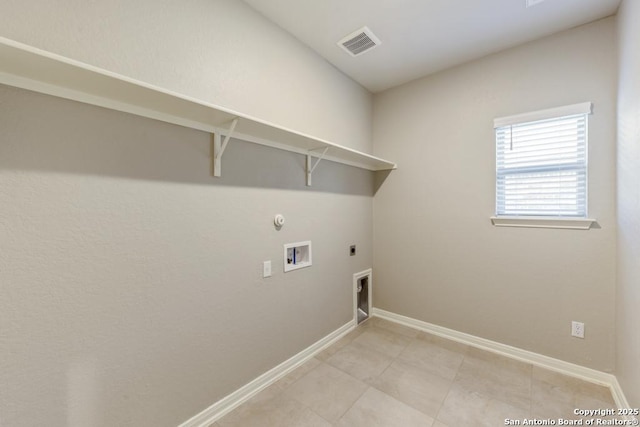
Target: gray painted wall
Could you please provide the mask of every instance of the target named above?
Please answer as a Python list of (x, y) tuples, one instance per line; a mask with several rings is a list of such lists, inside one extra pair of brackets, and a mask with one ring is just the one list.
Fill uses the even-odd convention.
[[(218, 180), (209, 176), (209, 134), (16, 89), (0, 86), (0, 242), (0, 281), (3, 295), (0, 299), (0, 425), (6, 426), (175, 426), (353, 319), (352, 275), (372, 265), (372, 172), (330, 162), (323, 162), (316, 171), (312, 190), (304, 186), (304, 156), (232, 140), (224, 156), (224, 177)], [(283, 243), (312, 240), (314, 266), (284, 274), (283, 269)], [(262, 261), (272, 259), (274, 276), (262, 279)], [(281, 212), (288, 221), (279, 232), (273, 227), (273, 216)], [(358, 255), (349, 257), (349, 244), (358, 244)]]
[[(209, 134), (6, 87), (0, 87), (0, 277), (3, 295), (0, 304), (0, 426), (176, 426), (349, 321), (352, 317), (352, 274), (372, 266), (372, 217), (373, 173), (325, 161), (314, 172), (314, 188), (305, 188), (303, 156), (232, 140), (224, 156), (222, 179), (209, 177)], [(240, 1), (223, 0), (107, 2), (10, 0), (3, 2), (0, 35), (364, 151), (371, 151), (371, 95), (308, 49)], [(286, 274), (282, 273), (282, 244), (309, 239), (313, 242), (314, 266)], [(285, 214), (288, 224), (279, 232), (271, 224), (276, 213)], [(262, 280), (262, 261), (273, 261), (274, 277)], [(358, 244), (358, 256), (348, 257), (348, 246)]]
[(365, 152), (371, 152), (371, 95), (307, 47), (240, 0), (191, 0), (183, 2), (173, 0), (101, 1), (71, 0), (3, 0), (0, 18), (0, 36), (24, 43), (236, 111)]
[[(0, 86), (0, 277), (4, 295), (0, 303), (0, 393), (0, 425), (104, 426), (121, 425), (176, 425), (348, 321), (351, 316), (351, 275), (372, 265), (372, 174), (358, 169), (325, 162), (315, 171), (313, 189), (304, 188), (303, 157), (234, 140), (225, 154), (222, 179), (209, 177), (208, 134)], [(637, 92), (637, 4), (626, 0), (621, 10), (619, 110), (617, 359), (614, 354), (615, 199), (614, 99), (616, 67), (613, 19), (604, 20), (491, 56), (376, 96), (375, 154), (400, 162), (375, 197), (376, 306), (412, 317), (595, 368), (616, 372), (631, 402), (638, 404), (640, 340), (633, 326), (638, 305), (638, 183)], [(6, 0), (0, 18), (1, 35), (355, 148), (371, 152), (371, 95), (238, 0), (195, 0), (187, 6), (171, 1), (103, 2)], [(602, 227), (592, 231), (497, 229), (488, 224), (494, 203), (492, 118), (586, 100), (596, 104), (590, 127), (590, 213)], [(311, 238), (314, 244), (314, 267), (283, 275), (280, 265), (282, 243)], [(569, 320), (586, 321), (587, 338), (583, 341), (568, 337)], [(275, 212), (287, 215), (288, 225), (278, 233), (270, 224)], [(261, 279), (261, 263), (268, 258), (274, 262), (274, 278)], [(358, 243), (358, 257), (348, 259), (345, 247)]]
[(617, 273), (616, 337), (617, 341), (616, 354), (616, 374), (632, 407), (640, 407), (640, 331), (638, 327), (640, 307), (640, 118), (640, 31), (638, 24), (640, 20), (640, 2), (624, 0), (618, 13), (618, 24), (619, 62), (620, 72), (618, 88), (617, 205), (618, 222)]
[[(616, 81), (615, 20), (610, 18), (561, 33), (436, 74), (374, 96), (374, 151), (381, 157), (394, 159), (401, 167), (389, 176), (374, 198), (374, 264), (376, 271), (374, 302), (377, 307), (428, 322), (608, 372), (614, 370), (615, 212), (615, 85)], [(495, 211), (495, 156), (493, 118), (592, 100), (595, 108), (589, 124), (589, 215), (598, 219), (599, 228), (586, 231), (492, 227), (489, 218)], [(587, 337), (583, 340), (570, 337), (570, 321), (585, 321)]]

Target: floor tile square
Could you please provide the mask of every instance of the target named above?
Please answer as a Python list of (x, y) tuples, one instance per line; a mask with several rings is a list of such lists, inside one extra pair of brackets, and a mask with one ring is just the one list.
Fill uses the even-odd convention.
[(408, 345), (412, 339), (403, 335), (389, 331), (385, 329), (375, 328), (370, 328), (356, 338), (353, 342), (368, 346), (391, 357), (397, 357)]
[(218, 421), (219, 427), (280, 427), (284, 426), (299, 427), (330, 427), (331, 424), (303, 404), (280, 395), (272, 396), (267, 396), (263, 395), (254, 400), (249, 402), (229, 414)]
[(328, 421), (333, 422), (337, 421), (367, 389), (367, 385), (340, 370), (325, 363), (321, 363), (285, 390), (284, 395), (305, 405)]
[(314, 357), (309, 360), (288, 374), (283, 378), (275, 383), (284, 389), (288, 387), (297, 381), (309, 372), (315, 368), (322, 363), (322, 362)]
[(374, 327), (379, 329), (383, 329), (400, 335), (403, 335), (409, 338), (415, 338), (420, 332), (416, 329), (383, 319), (382, 318), (374, 317), (368, 321)]
[(446, 398), (437, 416), (438, 421), (442, 422), (450, 426), (469, 426), (492, 427), (505, 425), (503, 420), (508, 419), (521, 420), (530, 416), (530, 411), (521, 409), (495, 399), (489, 397), (477, 392), (467, 390), (455, 384), (454, 384)]
[(434, 334), (420, 331), (416, 338), (423, 341), (436, 345), (454, 352), (459, 353), (465, 355), (473, 348), (469, 346)]
[(335, 426), (342, 427), (429, 427), (433, 425), (433, 419), (426, 415), (380, 391), (370, 387), (363, 395), (349, 410)]
[(538, 367), (533, 367), (532, 384), (532, 416), (572, 419), (580, 419), (574, 413), (575, 408), (586, 409), (600, 409), (615, 408), (610, 390), (606, 387), (590, 383)]
[(451, 387), (452, 382), (441, 377), (423, 370), (413, 365), (400, 361), (396, 361), (386, 369), (383, 374), (371, 383), (376, 388), (431, 417), (435, 418), (441, 406)]
[(414, 339), (403, 351), (398, 357), (399, 360), (416, 366), (426, 371), (439, 375), (444, 378), (450, 380), (454, 379), (461, 364), (464, 358), (463, 354), (446, 348), (438, 344), (418, 339)]
[(329, 359), (332, 355), (336, 353), (341, 349), (351, 343), (353, 340), (366, 331), (365, 327), (362, 325), (351, 331), (341, 338), (336, 342), (315, 356), (319, 361), (325, 361)]
[(613, 405), (614, 403), (609, 387), (595, 384), (572, 377), (539, 367), (533, 366), (532, 375), (533, 380), (546, 383), (554, 386), (564, 391), (578, 395), (589, 396), (602, 402)]
[(528, 364), (500, 355), (477, 349), (471, 349), (465, 357), (455, 379), (455, 384), (474, 392), (478, 392), (486, 396), (497, 399), (525, 410), (529, 410), (531, 406), (531, 387), (532, 365)]
[(375, 379), (392, 363), (393, 358), (376, 350), (370, 346), (364, 345), (356, 341), (343, 348), (327, 360), (327, 363), (335, 367), (364, 382), (369, 382)]

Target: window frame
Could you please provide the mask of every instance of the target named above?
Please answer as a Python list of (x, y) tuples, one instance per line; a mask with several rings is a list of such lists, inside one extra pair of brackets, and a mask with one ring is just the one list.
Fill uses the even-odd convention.
[[(494, 198), (494, 205), (495, 211), (494, 216), (490, 217), (493, 225), (499, 227), (551, 228), (574, 229), (589, 230), (597, 220), (586, 217), (555, 216), (553, 215), (545, 216), (523, 215), (516, 216), (502, 215), (497, 215), (498, 195), (498, 190), (497, 185), (498, 181), (497, 166), (497, 162), (495, 166), (494, 187), (495, 191)], [(530, 122), (540, 121), (574, 115), (583, 114), (590, 115), (592, 112), (592, 102), (584, 102), (576, 104), (542, 110), (498, 118), (494, 119), (494, 161), (497, 161), (496, 130), (502, 127)], [(588, 151), (588, 140), (585, 140), (585, 147)], [(588, 164), (586, 164), (587, 174), (586, 178), (588, 182)], [(588, 194), (586, 196), (588, 204)], [(588, 184), (586, 190), (588, 192)]]

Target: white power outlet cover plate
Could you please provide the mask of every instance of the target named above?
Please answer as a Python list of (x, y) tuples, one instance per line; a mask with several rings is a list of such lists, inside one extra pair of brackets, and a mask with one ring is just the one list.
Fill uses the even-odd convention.
[(584, 338), (584, 323), (575, 321), (572, 321), (572, 336), (579, 338)]
[(543, 2), (545, 0), (526, 0), (526, 6), (527, 8), (532, 7), (538, 4)]
[(264, 278), (271, 277), (272, 273), (271, 265), (271, 261), (270, 260), (268, 261), (264, 261), (263, 266), (263, 276)]

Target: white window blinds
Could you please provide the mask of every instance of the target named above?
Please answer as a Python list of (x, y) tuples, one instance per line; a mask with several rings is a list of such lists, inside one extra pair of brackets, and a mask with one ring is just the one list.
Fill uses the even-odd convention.
[(591, 109), (590, 102), (566, 107), (499, 119), (495, 120), (496, 142), (496, 215), (503, 216), (587, 217), (587, 115)]

